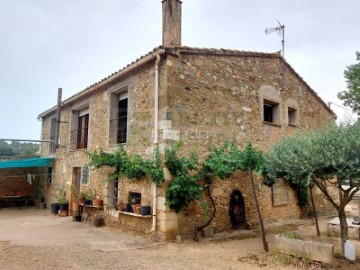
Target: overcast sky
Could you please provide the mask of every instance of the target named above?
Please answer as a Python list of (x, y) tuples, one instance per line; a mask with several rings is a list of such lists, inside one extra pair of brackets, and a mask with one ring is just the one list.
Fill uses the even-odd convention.
[[(161, 44), (162, 18), (161, 0), (0, 0), (0, 138), (40, 139), (41, 125), (37, 118), (39, 114), (56, 104), (58, 86), (63, 88), (63, 100), (125, 66)], [(337, 100), (336, 93), (346, 88), (343, 73), (346, 66), (355, 63), (355, 51), (360, 50), (360, 0), (354, 0), (227, 0), (183, 0), (182, 43), (187, 46), (231, 49), (266, 52), (275, 52), (281, 50), (281, 38), (275, 33), (264, 35), (265, 28), (277, 26), (277, 19), (286, 26), (285, 57), (290, 64), (321, 97), (326, 102), (332, 102), (341, 105), (341, 101)], [(345, 110), (332, 106), (339, 117), (343, 117)]]

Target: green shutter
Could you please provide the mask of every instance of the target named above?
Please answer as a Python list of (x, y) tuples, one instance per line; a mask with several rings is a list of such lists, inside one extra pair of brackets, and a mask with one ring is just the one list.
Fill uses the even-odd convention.
[(89, 171), (88, 166), (83, 166), (82, 169), (81, 178), (81, 182), (83, 185), (87, 185), (89, 181)]

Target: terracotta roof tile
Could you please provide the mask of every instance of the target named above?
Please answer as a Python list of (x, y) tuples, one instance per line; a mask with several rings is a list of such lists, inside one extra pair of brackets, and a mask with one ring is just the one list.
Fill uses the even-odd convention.
[[(206, 54), (236, 56), (240, 56), (247, 57), (245, 56), (257, 57), (276, 58), (283, 59), (280, 52), (270, 53), (248, 51), (234, 50), (230, 49), (200, 48), (184, 46), (180, 46), (172, 48), (164, 48), (161, 46), (157, 46), (153, 50), (142, 56), (126, 66), (103, 79), (89, 86), (83, 90), (66, 99), (62, 101), (62, 105), (65, 105), (74, 100), (88, 94), (102, 85), (107, 83), (130, 70), (130, 68), (137, 64), (146, 58), (152, 59), (156, 55), (153, 53), (164, 51), (165, 53), (184, 54)], [(313, 93), (314, 95), (336, 119), (336, 115), (319, 96), (307, 83), (291, 66), (285, 59), (286, 66), (290, 70), (305, 84), (309, 91)], [(52, 113), (56, 110), (56, 105), (48, 110), (45, 111), (39, 115), (39, 119), (40, 118)]]

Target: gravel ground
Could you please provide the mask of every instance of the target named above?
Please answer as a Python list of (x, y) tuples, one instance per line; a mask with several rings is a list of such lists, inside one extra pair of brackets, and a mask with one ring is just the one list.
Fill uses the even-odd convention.
[[(62, 218), (50, 215), (47, 210), (28, 209), (19, 211), (15, 209), (3, 209), (0, 213), (0, 270), (41, 269), (157, 269), (161, 270), (184, 269), (246, 269), (250, 270), (261, 269), (321, 269), (314, 265), (305, 266), (302, 262), (271, 252), (267, 253), (263, 252), (261, 240), (257, 238), (211, 242), (204, 240), (199, 243), (188, 241), (181, 243), (155, 243), (147, 238), (130, 234), (126, 232), (107, 227), (97, 228), (88, 223), (80, 223), (72, 222), (70, 217)], [(351, 270), (360, 269), (359, 264), (352, 264), (342, 260), (337, 260), (333, 266), (329, 266), (325, 269), (347, 269)], [(270, 250), (272, 246), (272, 236), (269, 234)]]

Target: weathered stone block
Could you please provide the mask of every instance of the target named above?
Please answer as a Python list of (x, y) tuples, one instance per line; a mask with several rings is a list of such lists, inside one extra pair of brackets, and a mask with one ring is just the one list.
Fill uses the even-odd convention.
[(164, 129), (163, 132), (163, 139), (166, 140), (170, 140), (179, 141), (179, 139), (180, 131), (178, 130)]
[(159, 121), (159, 127), (160, 131), (162, 129), (171, 129), (172, 127), (172, 121), (170, 120), (161, 120), (163, 121)]
[(293, 239), (280, 235), (275, 235), (275, 249), (279, 252), (287, 254), (323, 262), (326, 263), (332, 263), (334, 256), (334, 245), (326, 243), (304, 240)]

